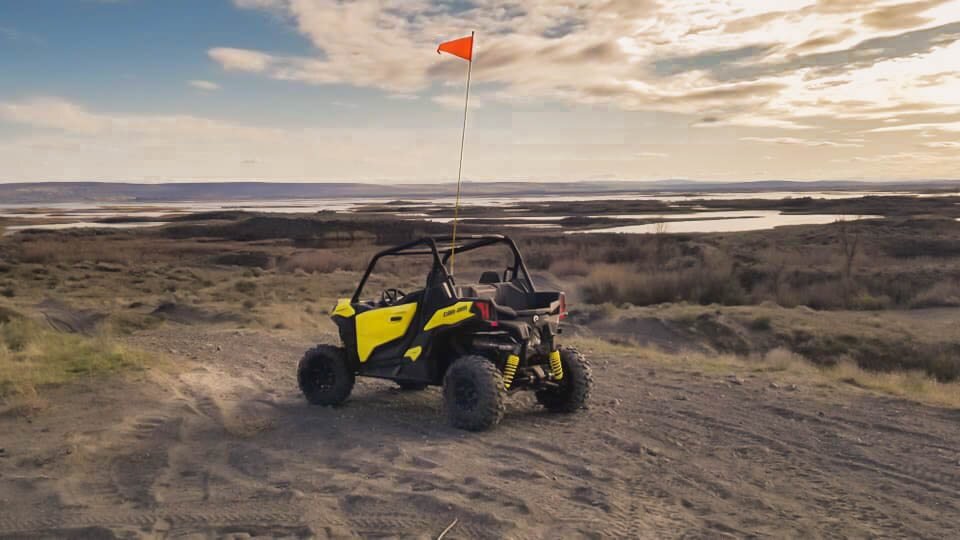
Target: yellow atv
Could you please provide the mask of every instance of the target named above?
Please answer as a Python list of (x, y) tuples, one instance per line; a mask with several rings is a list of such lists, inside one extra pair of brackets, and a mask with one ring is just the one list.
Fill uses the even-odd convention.
[[(432, 385), (442, 386), (445, 410), (453, 427), (476, 431), (496, 426), (504, 414), (506, 394), (524, 390), (535, 391), (538, 402), (552, 412), (573, 412), (585, 406), (593, 382), (589, 363), (577, 350), (556, 345), (561, 320), (565, 317), (565, 293), (536, 290), (517, 247), (510, 238), (499, 235), (478, 236), (458, 236), (456, 246), (451, 246), (451, 238), (428, 237), (379, 252), (373, 257), (352, 298), (339, 300), (331, 315), (339, 329), (342, 347), (320, 345), (306, 352), (298, 367), (298, 384), (309, 403), (320, 405), (337, 405), (348, 398), (357, 375), (395, 380), (404, 389), (422, 389)], [(432, 259), (423, 289), (408, 293), (389, 287), (373, 300), (362, 301), (365, 286), (378, 263), (394, 257)], [(452, 257), (457, 263), (471, 251), (496, 245), (511, 258), (502, 274), (494, 270), (482, 271), (476, 283), (458, 284), (448, 270)]]

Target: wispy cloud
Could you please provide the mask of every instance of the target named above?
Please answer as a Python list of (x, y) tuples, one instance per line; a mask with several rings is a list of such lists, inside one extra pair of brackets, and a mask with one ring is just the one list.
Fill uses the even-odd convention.
[(38, 36), (21, 31), (13, 27), (5, 26), (0, 26), (0, 41), (8, 41), (8, 42), (25, 44), (40, 45), (44, 44), (44, 40)]
[(192, 80), (188, 81), (188, 85), (192, 87), (200, 90), (209, 91), (215, 91), (221, 89), (220, 85), (214, 82), (205, 80)]
[(211, 58), (216, 61), (225, 69), (229, 71), (240, 71), (257, 73), (266, 71), (273, 61), (273, 57), (267, 53), (244, 49), (222, 47), (211, 49), (208, 53)]
[(787, 145), (796, 145), (814, 147), (854, 148), (858, 148), (863, 147), (862, 142), (849, 140), (841, 142), (825, 140), (805, 139), (794, 137), (740, 137), (741, 141), (764, 143)]

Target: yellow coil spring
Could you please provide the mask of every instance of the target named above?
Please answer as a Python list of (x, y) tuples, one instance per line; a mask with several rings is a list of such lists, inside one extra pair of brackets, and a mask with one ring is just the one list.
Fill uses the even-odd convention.
[(516, 355), (509, 355), (506, 362), (503, 379), (505, 389), (509, 389), (515, 376), (519, 363), (519, 357)]
[(564, 375), (562, 366), (561, 357), (559, 351), (554, 351), (549, 354), (549, 359), (551, 370), (552, 375), (555, 380), (562, 380)]

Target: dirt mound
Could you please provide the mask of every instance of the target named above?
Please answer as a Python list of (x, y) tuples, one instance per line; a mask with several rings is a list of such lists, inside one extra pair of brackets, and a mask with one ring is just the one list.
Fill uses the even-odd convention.
[(105, 319), (108, 315), (90, 310), (85, 310), (74, 308), (63, 302), (52, 299), (45, 299), (34, 307), (42, 314), (45, 321), (54, 329), (61, 332), (91, 334), (95, 331), (100, 322)]
[(264, 252), (238, 252), (236, 253), (230, 253), (218, 256), (213, 259), (214, 264), (231, 266), (250, 267), (265, 269), (272, 268), (276, 263), (275, 258), (269, 254)]
[(171, 302), (166, 302), (159, 305), (156, 309), (151, 312), (151, 315), (173, 322), (190, 325), (197, 324), (204, 324), (230, 322), (239, 322), (244, 319), (237, 314), (225, 313), (213, 313), (194, 307), (182, 304)]
[(703, 342), (702, 338), (689, 330), (678, 325), (671, 321), (655, 318), (630, 317), (616, 320), (604, 319), (589, 325), (590, 329), (598, 336), (613, 342), (630, 343), (642, 346), (650, 346), (672, 353), (683, 351), (707, 352), (711, 349), (708, 344)]

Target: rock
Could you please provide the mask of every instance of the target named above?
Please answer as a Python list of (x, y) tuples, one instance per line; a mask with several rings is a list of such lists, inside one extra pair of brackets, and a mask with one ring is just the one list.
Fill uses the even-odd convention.
[(798, 386), (795, 384), (791, 384), (786, 388), (790, 391), (794, 391), (798, 390)]
[(220, 352), (223, 350), (222, 347), (223, 346), (217, 345), (216, 348), (217, 351)]
[(780, 385), (775, 382), (771, 382), (768, 386), (772, 389), (779, 389), (780, 387)]
[(742, 385), (744, 382), (744, 380), (740, 378), (735, 374), (730, 374), (727, 378), (727, 382), (737, 385)]
[(688, 400), (688, 397), (684, 395), (676, 395), (678, 396), (674, 396), (674, 400), (677, 400), (684, 401)]

